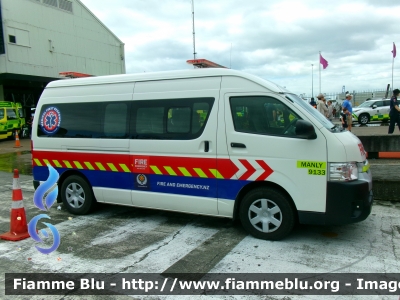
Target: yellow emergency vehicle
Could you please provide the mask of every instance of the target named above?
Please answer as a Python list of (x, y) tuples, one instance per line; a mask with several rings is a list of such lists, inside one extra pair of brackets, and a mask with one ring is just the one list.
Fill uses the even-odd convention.
[(14, 137), (16, 131), (18, 131), (19, 136), (22, 130), (25, 125), (25, 120), (21, 103), (16, 103), (4, 101), (0, 101), (0, 139), (4, 139)]

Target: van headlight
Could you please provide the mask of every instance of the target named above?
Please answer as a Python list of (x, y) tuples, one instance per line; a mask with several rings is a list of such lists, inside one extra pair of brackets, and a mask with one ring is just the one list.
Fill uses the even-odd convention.
[(327, 180), (334, 181), (350, 181), (357, 180), (358, 178), (358, 167), (356, 162), (348, 162), (344, 163), (329, 163), (329, 179)]

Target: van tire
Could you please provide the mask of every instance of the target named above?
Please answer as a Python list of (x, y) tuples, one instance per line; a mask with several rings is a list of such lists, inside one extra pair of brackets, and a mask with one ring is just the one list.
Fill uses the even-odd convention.
[(64, 205), (69, 212), (73, 214), (79, 215), (83, 215), (88, 213), (94, 208), (95, 201), (92, 189), (88, 182), (80, 176), (76, 175), (71, 175), (64, 180), (61, 187), (61, 198)]
[[(242, 225), (245, 229), (248, 232), (256, 238), (267, 240), (280, 240), (287, 236), (293, 229), (295, 222), (295, 210), (285, 195), (275, 189), (262, 187), (255, 189), (246, 194), (242, 201), (240, 206), (239, 215)], [(258, 218), (260, 221), (256, 223)]]

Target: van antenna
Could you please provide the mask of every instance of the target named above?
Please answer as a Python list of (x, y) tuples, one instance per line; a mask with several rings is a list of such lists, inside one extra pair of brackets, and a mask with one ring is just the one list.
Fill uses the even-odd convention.
[(197, 54), (195, 50), (195, 31), (194, 14), (194, 0), (191, 0), (192, 4), (192, 18), (193, 34), (193, 54), (195, 60), (196, 58), (196, 54)]

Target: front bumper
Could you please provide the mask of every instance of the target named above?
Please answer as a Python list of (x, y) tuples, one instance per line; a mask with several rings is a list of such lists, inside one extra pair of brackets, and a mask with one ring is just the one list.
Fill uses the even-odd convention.
[(334, 225), (341, 225), (359, 222), (365, 220), (371, 212), (373, 201), (373, 195), (371, 186), (368, 181), (362, 180), (358, 180), (350, 182), (328, 182), (327, 186), (326, 209), (326, 213), (299, 211), (299, 222), (303, 224)]

